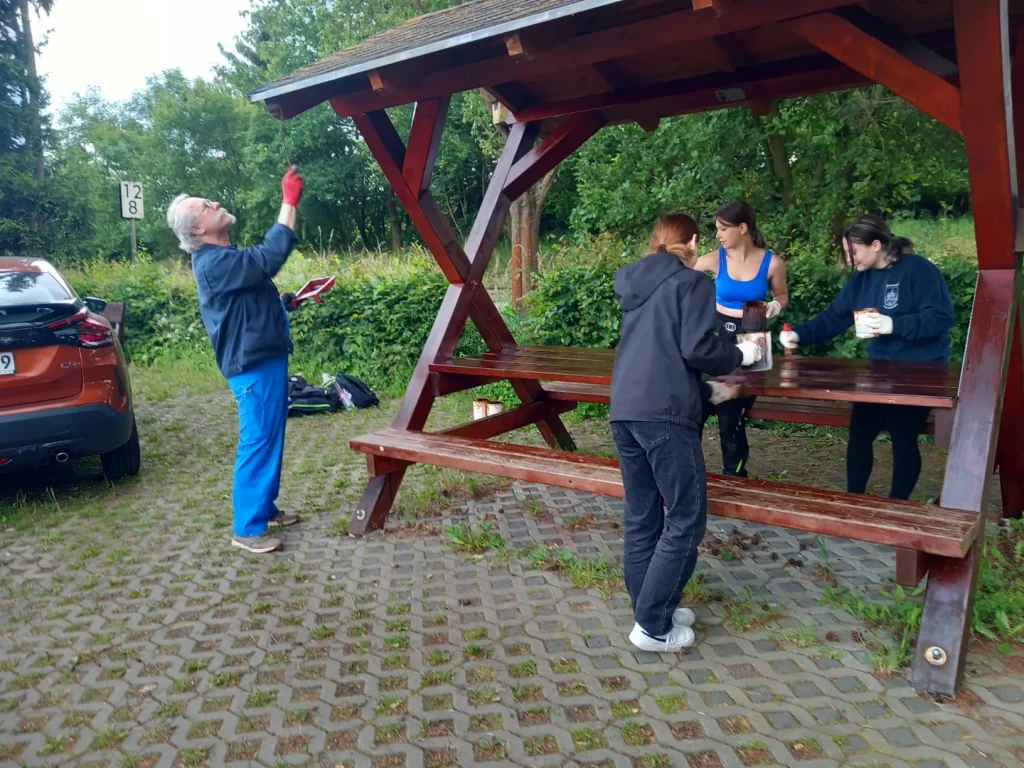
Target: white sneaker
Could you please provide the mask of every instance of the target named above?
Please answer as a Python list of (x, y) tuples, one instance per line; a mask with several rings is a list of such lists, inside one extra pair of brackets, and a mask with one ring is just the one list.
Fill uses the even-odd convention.
[(675, 626), (662, 638), (655, 637), (648, 634), (639, 624), (635, 624), (629, 635), (630, 642), (639, 649), (652, 652), (676, 652), (691, 647), (695, 640), (695, 635), (692, 629), (686, 626)]
[(682, 607), (677, 609), (673, 612), (672, 621), (673, 626), (678, 627), (691, 627), (694, 625), (696, 618), (694, 612), (688, 608)]

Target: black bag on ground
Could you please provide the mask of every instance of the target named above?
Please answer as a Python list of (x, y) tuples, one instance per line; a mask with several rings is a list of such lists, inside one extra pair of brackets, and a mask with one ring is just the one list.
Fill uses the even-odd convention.
[(360, 408), (379, 407), (379, 399), (375, 393), (362, 381), (356, 377), (339, 373), (335, 380), (339, 388), (348, 392), (355, 407)]
[(289, 376), (287, 413), (289, 417), (336, 411), (340, 405), (340, 397), (338, 392), (333, 386), (328, 388), (311, 386), (301, 375)]

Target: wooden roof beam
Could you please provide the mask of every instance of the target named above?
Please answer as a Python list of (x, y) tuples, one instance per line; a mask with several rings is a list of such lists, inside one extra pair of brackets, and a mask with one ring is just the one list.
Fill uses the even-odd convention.
[[(625, 91), (590, 95), (521, 110), (515, 114), (512, 122), (528, 122), (583, 112), (589, 112), (619, 108), (627, 108), (632, 105), (708, 93), (715, 102), (727, 104), (742, 103), (750, 99), (744, 88), (764, 81), (785, 77), (796, 80), (801, 76), (811, 77), (815, 71), (835, 69), (838, 65), (834, 59), (824, 54), (813, 54), (797, 59), (740, 69), (733, 73), (716, 73), (634, 88)], [(645, 112), (643, 116), (651, 116), (651, 112)]]
[[(604, 85), (607, 93), (618, 93), (631, 87), (630, 80), (614, 61), (606, 61), (593, 64), (591, 68), (597, 77)], [(660, 124), (660, 119), (647, 117), (636, 121), (643, 130), (649, 133), (655, 132)]]
[(429, 189), (433, 171), (437, 158), (450, 103), (450, 97), (416, 103), (403, 164), (403, 176), (410, 189), (418, 198)]
[(722, 70), (726, 72), (732, 72), (748, 64), (748, 56), (735, 35), (726, 34), (717, 36), (711, 39), (717, 57)]
[(728, 13), (718, 16), (694, 12), (689, 8), (562, 40), (531, 60), (518, 59), (505, 55), (424, 73), (418, 62), (384, 68), (384, 81), (393, 80), (389, 89), (380, 93), (367, 90), (338, 95), (330, 100), (335, 109), (344, 116), (352, 116), (456, 92), (560, 73), (599, 62), (621, 58), (657, 48), (739, 31), (847, 5), (850, 0), (732, 0)]
[(727, 2), (724, 0), (693, 0), (692, 5), (694, 11), (711, 10), (717, 16), (721, 16), (725, 11)]
[(574, 116), (560, 125), (512, 166), (504, 186), (504, 192), (510, 200), (515, 200), (594, 135), (605, 123), (605, 119), (598, 112)]
[[(922, 46), (912, 39), (890, 35), (888, 41), (883, 41), (852, 21), (849, 16), (831, 12), (825, 12), (798, 19), (789, 24), (794, 32), (830, 55), (871, 80), (881, 84), (956, 132), (961, 134), (960, 105), (960, 91), (942, 76), (932, 71), (931, 66), (936, 64), (936, 57), (923, 55)], [(916, 61), (910, 59), (896, 48), (915, 51)]]
[(607, 107), (597, 111), (605, 116), (609, 124), (636, 122), (657, 117), (666, 117), (742, 106), (755, 102), (769, 102), (824, 92), (847, 89), (864, 85), (868, 81), (862, 75), (842, 65), (807, 73), (785, 74), (780, 76), (738, 81), (733, 86), (721, 89), (712, 87), (661, 96), (637, 102)]

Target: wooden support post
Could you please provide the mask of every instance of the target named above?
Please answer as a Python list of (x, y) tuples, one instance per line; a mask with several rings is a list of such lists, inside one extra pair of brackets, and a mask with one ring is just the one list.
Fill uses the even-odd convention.
[(928, 559), (924, 554), (916, 550), (897, 547), (896, 552), (896, 571), (895, 580), (898, 585), (911, 588), (917, 587), (927, 572)]
[[(1024, 453), (1020, 445), (1020, 437), (1024, 432), (1024, 345), (1024, 294), (1018, 293), (1018, 320), (1015, 326), (1000, 431), (997, 459), (1004, 517), (1020, 519), (1024, 515)], [(1011, 72), (1014, 165), (1018, 182), (1024, 177), (1024, 34), (1017, 34)], [(1018, 251), (1023, 250), (1024, 215), (1017, 200), (1015, 246)], [(1019, 286), (1019, 291), (1024, 291), (1024, 286)], [(1018, 282), (1023, 282), (1019, 275)]]
[[(539, 132), (539, 124), (519, 124), (512, 128), (464, 250), (429, 190), (430, 178), (447, 112), (447, 100), (417, 105), (407, 149), (384, 112), (355, 116), (355, 123), (383, 172), (450, 283), (393, 424), (396, 429), (422, 430), (437, 392), (428, 365), (451, 356), (467, 319), (472, 319), (491, 352), (516, 346), (515, 340), (481, 282), (513, 199), (530, 187), (520, 184), (509, 191), (508, 183), (515, 168), (517, 180), (543, 176), (601, 126), (593, 120), (577, 122), (590, 126), (590, 133), (583, 137), (580, 130), (553, 134), (544, 144), (544, 152), (529, 154)], [(348, 531), (357, 537), (384, 524), (407, 465), (398, 464), (370, 479)], [(576, 447), (558, 416), (561, 405), (528, 412), (538, 417), (535, 421), (548, 444), (569, 451)], [(510, 381), (525, 407), (543, 399), (543, 390), (537, 381)], [(524, 414), (518, 410), (498, 423), (512, 423)]]
[[(1011, 346), (997, 453), (1003, 517), (1020, 519), (1024, 515), (1024, 451), (1021, 446), (1021, 437), (1024, 433), (1024, 346), (1024, 312), (1021, 293), (1024, 286), (1017, 285), (1017, 317), (1013, 327), (1013, 338)], [(1024, 279), (1018, 273), (1018, 283), (1024, 283)]]
[(800, 36), (856, 71), (881, 84), (958, 133), (961, 132), (960, 96), (956, 87), (918, 62), (905, 57), (890, 44), (879, 39), (837, 12), (826, 12), (802, 18), (791, 23), (790, 28)]
[(948, 696), (955, 694), (961, 678), (970, 633), (973, 602), (984, 539), (984, 525), (997, 449), (997, 443), (1020, 289), (1014, 251), (1017, 185), (1012, 121), (1008, 51), (1007, 0), (954, 0), (954, 20), (960, 70), (961, 115), (968, 163), (980, 268), (941, 500), (942, 506), (974, 512), (980, 517), (977, 538), (965, 559), (931, 557), (923, 612), (911, 679), (917, 689)]
[(916, 655), (913, 663), (912, 682), (920, 690), (948, 696), (954, 695), (961, 679), (969, 636), (973, 600), (984, 537), (984, 523), (994, 465), (1003, 392), (1007, 376), (1010, 343), (1013, 333), (1011, 323), (1016, 311), (1016, 274), (1014, 270), (982, 270), (979, 275), (952, 436), (941, 499), (942, 507), (976, 512), (980, 519), (978, 538), (964, 559), (932, 557), (926, 566), (929, 574)]

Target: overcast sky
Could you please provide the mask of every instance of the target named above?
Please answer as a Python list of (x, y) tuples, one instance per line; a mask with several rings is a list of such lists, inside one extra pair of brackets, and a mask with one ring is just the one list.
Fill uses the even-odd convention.
[(40, 18), (33, 29), (36, 41), (47, 39), (39, 60), (40, 73), (46, 76), (46, 85), (51, 97), (51, 109), (55, 114), (64, 102), (93, 85), (100, 87), (104, 99), (124, 100), (135, 90), (144, 87), (147, 76), (172, 68), (180, 68), (187, 77), (208, 76), (213, 65), (224, 62), (217, 45), (222, 42), (230, 51), (235, 36), (245, 27), (245, 20), (238, 12), (249, 7), (249, 0), (56, 0), (52, 14)]

